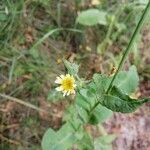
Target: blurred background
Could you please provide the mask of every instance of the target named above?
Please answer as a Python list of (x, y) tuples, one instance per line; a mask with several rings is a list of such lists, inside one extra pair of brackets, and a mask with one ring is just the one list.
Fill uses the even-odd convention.
[[(57, 76), (66, 72), (62, 59), (63, 58), (75, 63), (80, 64), (80, 76), (86, 79), (91, 79), (92, 75), (97, 72), (100, 73), (111, 74), (113, 70), (117, 66), (124, 51), (139, 20), (148, 0), (1, 0), (0, 3), (0, 150), (41, 150), (41, 140), (44, 133), (49, 126), (56, 130), (60, 128), (62, 124), (62, 118), (64, 111), (69, 104), (71, 98), (66, 97), (64, 98), (55, 91), (55, 86), (54, 81)], [(116, 134), (117, 138), (113, 143), (113, 148), (117, 150), (150, 150), (150, 105), (146, 104), (134, 113), (128, 114), (115, 113), (112, 117), (103, 124), (107, 132)], [(131, 52), (124, 66), (126, 70), (132, 64), (136, 65), (140, 79), (140, 86), (131, 97), (146, 97), (150, 96), (150, 14), (135, 42)], [(100, 10), (107, 19), (102, 18), (99, 23), (91, 23), (93, 20), (83, 20), (78, 17), (81, 11), (91, 9), (91, 8)], [(95, 134), (93, 126), (89, 126), (90, 130)], [(50, 113), (41, 112), (40, 109), (46, 110)], [(30, 104), (35, 105), (34, 109), (31, 108)]]

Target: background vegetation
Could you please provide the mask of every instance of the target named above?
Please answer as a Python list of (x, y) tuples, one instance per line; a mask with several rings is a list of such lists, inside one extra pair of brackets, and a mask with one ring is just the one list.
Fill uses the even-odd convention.
[[(128, 43), (137, 23), (139, 20), (148, 0), (98, 0), (48, 0), (1, 0), (0, 3), (0, 93), (5, 93), (5, 95), (1, 95), (0, 104), (0, 147), (4, 150), (25, 150), (23, 149), (36, 150), (41, 149), (41, 140), (46, 128), (51, 127), (56, 130), (60, 128), (63, 123), (62, 118), (64, 111), (71, 102), (72, 98), (64, 98), (54, 90), (55, 86), (54, 81), (57, 75), (66, 73), (62, 58), (64, 58), (70, 61), (80, 64), (80, 76), (89, 80), (95, 72), (109, 74), (113, 73), (113, 67), (117, 67), (124, 50)], [(132, 97), (143, 97), (150, 96), (150, 57), (149, 53), (150, 47), (150, 17), (147, 17), (147, 20), (142, 31), (138, 36), (130, 54), (123, 68), (126, 69), (132, 64), (136, 65), (140, 78), (140, 86), (136, 93)], [(112, 128), (113, 122), (117, 119), (119, 126), (123, 116), (114, 114), (114, 118), (104, 124), (109, 132), (117, 134), (121, 131), (116, 126)], [(131, 119), (138, 115), (143, 118), (146, 125), (150, 121), (147, 116), (150, 114), (148, 106), (143, 106), (143, 108), (131, 116)], [(125, 136), (122, 141), (126, 139), (130, 141), (128, 145), (133, 149), (137, 149), (137, 144)], [(86, 126), (87, 130), (92, 133), (94, 138), (96, 135), (95, 129), (91, 126)], [(142, 140), (148, 136), (146, 133), (148, 127), (142, 128), (144, 136)], [(146, 150), (150, 145), (147, 145), (149, 138), (141, 147)], [(93, 16), (90, 12), (82, 12), (91, 8), (100, 12), (92, 12)], [(116, 141), (113, 147), (119, 148)], [(41, 109), (47, 110), (49, 113), (41, 111)], [(30, 103), (34, 105), (34, 109), (31, 108)], [(133, 122), (135, 128), (137, 122)], [(17, 104), (23, 102), (24, 105)], [(12, 99), (16, 97), (19, 99)], [(97, 17), (97, 13), (100, 18)], [(126, 120), (124, 118), (122, 122)]]

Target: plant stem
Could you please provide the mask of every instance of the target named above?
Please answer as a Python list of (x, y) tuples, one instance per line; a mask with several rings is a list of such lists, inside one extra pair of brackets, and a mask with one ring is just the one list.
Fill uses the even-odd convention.
[[(143, 13), (137, 26), (136, 27), (136, 28), (127, 47), (124, 53), (124, 55), (123, 55), (118, 67), (118, 68), (114, 76), (113, 75), (113, 79), (112, 79), (110, 84), (106, 92), (107, 95), (110, 90), (116, 77), (123, 65), (127, 56), (133, 45), (137, 35), (139, 32), (148, 14), (150, 10), (150, 1), (149, 1)], [(100, 103), (100, 101), (98, 101), (93, 107), (91, 110), (93, 111)]]
[(139, 32), (147, 16), (150, 9), (150, 1), (149, 1), (144, 11), (138, 24), (136, 27), (136, 28), (127, 47), (122, 58), (120, 62), (117, 70), (114, 76), (113, 77), (113, 78), (106, 92), (106, 95), (110, 90), (116, 77), (123, 65), (127, 56), (129, 53), (129, 52), (131, 49), (133, 45), (137, 35), (138, 35)]

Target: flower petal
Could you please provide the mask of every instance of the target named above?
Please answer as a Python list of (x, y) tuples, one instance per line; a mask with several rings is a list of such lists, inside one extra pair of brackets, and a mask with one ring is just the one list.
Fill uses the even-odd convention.
[(71, 77), (70, 74), (66, 74), (66, 77)]
[(72, 89), (71, 94), (75, 94), (75, 90), (73, 90)]
[(70, 95), (71, 91), (68, 91), (67, 94), (67, 96)]
[(54, 89), (58, 90), (56, 91), (63, 91), (63, 90), (62, 86), (60, 86)]
[(77, 85), (75, 84), (73, 85), (74, 89)]
[(55, 81), (55, 83), (60, 84), (62, 83), (62, 79), (59, 77), (57, 77)]
[(62, 80), (65, 76), (64, 75), (60, 75), (60, 77)]
[(64, 91), (63, 93), (63, 97), (65, 97), (67, 93), (67, 91)]

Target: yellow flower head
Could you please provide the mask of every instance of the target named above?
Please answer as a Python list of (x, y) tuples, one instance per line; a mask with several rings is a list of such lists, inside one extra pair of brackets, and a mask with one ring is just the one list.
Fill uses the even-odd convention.
[(58, 91), (62, 91), (63, 92), (63, 96), (67, 95), (67, 96), (71, 94), (75, 94), (75, 88), (76, 86), (74, 77), (69, 74), (64, 75), (66, 76), (62, 75), (61, 75), (56, 78), (55, 83), (60, 84), (60, 86), (55, 89)]

